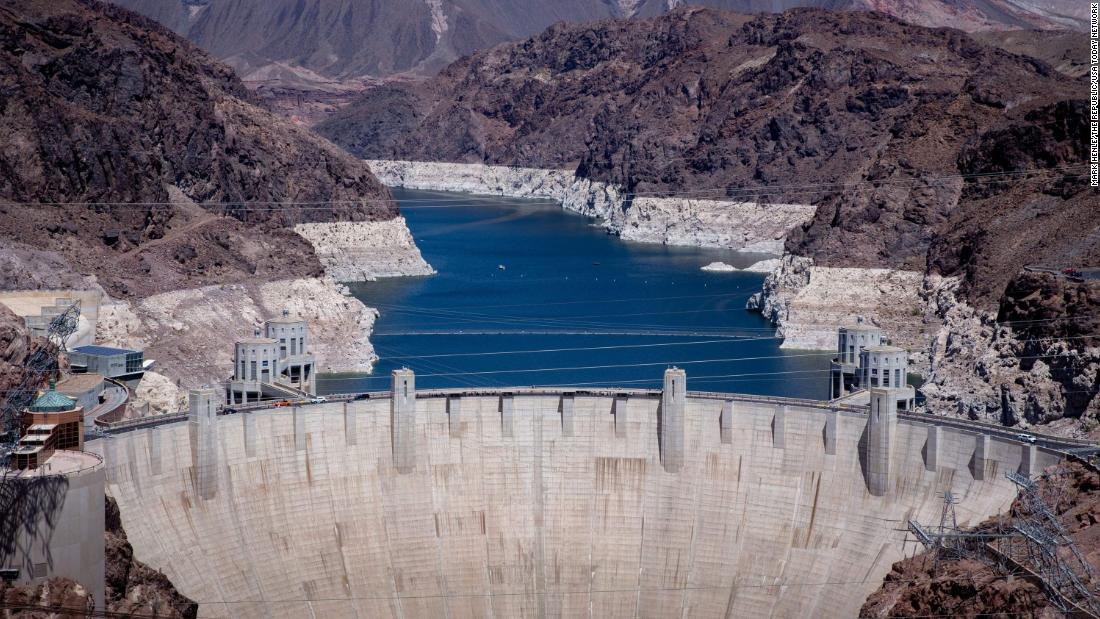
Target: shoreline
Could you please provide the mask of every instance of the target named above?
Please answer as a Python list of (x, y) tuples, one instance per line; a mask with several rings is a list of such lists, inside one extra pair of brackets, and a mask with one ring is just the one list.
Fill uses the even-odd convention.
[(597, 218), (607, 231), (625, 240), (670, 245), (707, 247), (754, 253), (780, 254), (789, 231), (813, 217), (816, 207), (809, 205), (779, 204), (651, 197), (631, 198), (618, 186), (576, 177), (573, 171), (474, 164), (380, 160), (365, 160), (377, 177), (388, 186), (489, 196), (555, 200), (566, 210)]
[(423, 258), (402, 216), (382, 221), (299, 224), (292, 230), (310, 243), (326, 271), (323, 277), (212, 285), (163, 293), (133, 300), (105, 299), (98, 309), (98, 339), (104, 344), (145, 350), (145, 358), (158, 362), (147, 385), (138, 386), (138, 401), (159, 412), (172, 412), (184, 398), (187, 389), (224, 381), (232, 372), (233, 341), (250, 336), (254, 327), (265, 320), (279, 317), (284, 310), (307, 321), (318, 373), (371, 373), (378, 358), (370, 338), (379, 312), (351, 295), (344, 282), (373, 281), (382, 278), (431, 275), (436, 272)]

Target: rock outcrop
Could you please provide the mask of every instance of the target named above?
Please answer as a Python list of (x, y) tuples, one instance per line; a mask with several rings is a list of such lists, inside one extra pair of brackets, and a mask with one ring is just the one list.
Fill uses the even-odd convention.
[(344, 222), (299, 224), (294, 228), (295, 232), (311, 243), (328, 277), (343, 282), (371, 281), (379, 278), (390, 277), (430, 275), (436, 273), (421, 255), (403, 218), (399, 217), (390, 220), (375, 222)]
[(931, 361), (928, 383), (922, 388), (928, 399), (929, 408), (972, 418), (1023, 426), (1042, 425), (1065, 434), (1093, 437), (1100, 436), (1100, 329), (1096, 323), (1100, 318), (1100, 281), (1074, 281), (1052, 273), (1024, 272), (1009, 285), (998, 314), (974, 307), (959, 297), (958, 282), (928, 289), (928, 297), (943, 323), (930, 351)]
[(701, 271), (716, 272), (735, 272), (740, 270), (735, 267), (726, 263), (720, 262), (713, 262), (701, 267)]
[[(4, 401), (8, 395), (10, 390), (16, 388), (24, 378), (23, 365), (26, 360), (34, 351), (37, 346), (43, 345), (42, 341), (36, 342), (27, 329), (23, 320), (3, 304), (0, 304), (0, 402)], [(4, 428), (0, 424), (0, 433), (5, 432)]]
[(765, 280), (762, 291), (754, 294), (748, 302), (748, 309), (759, 311), (777, 327), (777, 334), (784, 337), (782, 348), (836, 350), (838, 326), (853, 323), (857, 317), (862, 317), (884, 329), (896, 345), (903, 346), (913, 352), (916, 367), (921, 369), (929, 334), (921, 319), (924, 313), (921, 292), (925, 276), (918, 272), (894, 269), (877, 269), (816, 266), (811, 259), (788, 254), (781, 259), (778, 265)]
[(145, 349), (147, 358), (156, 359), (158, 372), (178, 381), (181, 388), (194, 388), (206, 383), (224, 381), (232, 372), (233, 341), (247, 337), (265, 320), (278, 317), (284, 309), (294, 316), (309, 320), (310, 340), (319, 371), (368, 372), (377, 358), (369, 339), (377, 312), (347, 294), (343, 286), (331, 280), (295, 279), (252, 284), (231, 284), (163, 293), (132, 302), (122, 301), (100, 306), (99, 339), (107, 344)]
[(811, 205), (757, 203), (675, 198), (635, 197), (627, 209), (618, 234), (627, 240), (675, 245), (726, 248), (749, 252), (781, 254), (788, 232), (812, 218), (816, 209)]
[(55, 619), (61, 617), (71, 617), (92, 616), (95, 610), (95, 602), (89, 591), (79, 583), (67, 578), (53, 578), (37, 583), (9, 584), (0, 580), (0, 604), (5, 610), (5, 617), (13, 619)]

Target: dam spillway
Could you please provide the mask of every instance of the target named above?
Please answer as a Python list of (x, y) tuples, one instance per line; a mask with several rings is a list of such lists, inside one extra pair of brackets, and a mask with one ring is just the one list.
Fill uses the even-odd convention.
[[(938, 521), (945, 489), (958, 496), (960, 525), (972, 525), (1007, 508), (1016, 494), (1003, 472), (1055, 462), (1056, 454), (950, 427), (900, 420), (889, 434), (888, 462), (872, 471), (884, 493), (878, 497), (868, 489), (867, 413), (803, 401), (694, 394), (683, 396), (682, 460), (673, 468), (662, 463), (662, 406), (668, 406), (659, 391), (606, 394), (543, 389), (418, 395), (409, 409), (393, 406), (389, 397), (215, 416), (198, 433), (179, 423), (110, 437), (99, 443), (107, 463), (108, 491), (117, 501), (136, 557), (165, 573), (182, 593), (200, 602), (200, 617), (602, 617), (853, 616), (903, 552), (906, 520)], [(213, 441), (213, 449), (197, 449), (194, 436)], [(411, 409), (412, 420), (394, 416)]]

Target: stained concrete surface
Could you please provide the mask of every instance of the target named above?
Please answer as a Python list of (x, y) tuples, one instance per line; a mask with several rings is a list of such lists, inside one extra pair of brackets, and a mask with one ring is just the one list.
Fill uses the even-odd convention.
[[(936, 521), (945, 489), (957, 494), (960, 525), (967, 526), (1006, 509), (1016, 492), (1002, 473), (1019, 468), (1023, 451), (1018, 444), (993, 438), (975, 475), (975, 436), (946, 427), (937, 433), (935, 471), (926, 466), (927, 425), (901, 421), (893, 434), (885, 496), (871, 496), (860, 463), (866, 416), (803, 406), (736, 401), (728, 414), (728, 443), (722, 440), (723, 401), (688, 396), (685, 408), (683, 465), (670, 474), (660, 462), (657, 397), (514, 396), (506, 422), (499, 396), (425, 399), (415, 400), (412, 470), (402, 474), (394, 465), (389, 399), (337, 403), (226, 416), (217, 418), (216, 493), (208, 500), (197, 495), (186, 423), (106, 439), (97, 446), (106, 453), (109, 493), (117, 499), (136, 557), (166, 573), (182, 593), (200, 602), (200, 617), (724, 617), (853, 616), (901, 554), (906, 520)], [(150, 436), (159, 443), (158, 467), (151, 467)], [(1051, 464), (1055, 456), (1039, 450), (1037, 465)], [(774, 442), (776, 417), (782, 420), (783, 441)]]

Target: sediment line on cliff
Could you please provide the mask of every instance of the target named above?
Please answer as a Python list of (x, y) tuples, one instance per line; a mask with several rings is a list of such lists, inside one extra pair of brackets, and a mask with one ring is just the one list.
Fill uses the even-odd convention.
[(564, 209), (600, 219), (607, 230), (626, 240), (661, 244), (725, 248), (740, 251), (779, 254), (790, 230), (813, 218), (816, 207), (809, 205), (703, 200), (668, 197), (632, 197), (619, 186), (577, 177), (574, 171), (458, 163), (368, 160), (368, 165), (384, 184), (397, 187), (533, 199), (550, 199), (560, 202)]

